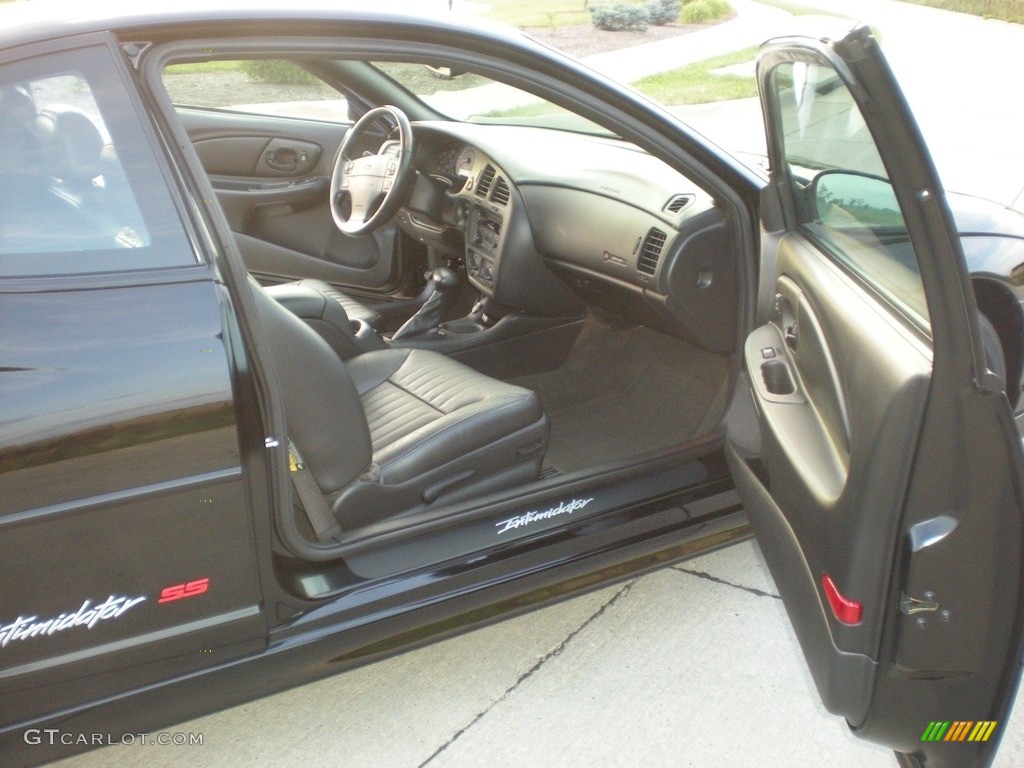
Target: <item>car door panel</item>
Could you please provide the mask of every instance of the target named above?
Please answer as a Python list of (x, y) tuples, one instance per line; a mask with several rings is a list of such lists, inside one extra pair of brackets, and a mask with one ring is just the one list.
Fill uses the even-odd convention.
[(759, 545), (780, 594), (823, 704), (830, 713), (846, 714), (859, 723), (867, 712), (868, 702), (874, 682), (876, 663), (871, 657), (842, 650), (836, 644), (811, 566), (803, 554), (801, 542), (754, 467), (738, 458), (735, 449), (731, 447), (726, 450), (730, 471), (755, 533)]
[(764, 193), (760, 322), (743, 347), (750, 392), (734, 401), (725, 454), (825, 707), (845, 718), (858, 735), (896, 749), (905, 765), (987, 765), (997, 738), (953, 747), (922, 738), (932, 720), (1002, 722), (1020, 673), (1022, 548), (1024, 507), (1021, 450), (1008, 402), (984, 367), (969, 279), (943, 192), (913, 119), (870, 33), (862, 27), (837, 40), (797, 38), (765, 44), (759, 59), (759, 78), (772, 158), (772, 179)]
[(205, 169), (212, 175), (272, 177), (291, 177), (309, 174), (315, 169), (322, 153), (322, 147), (315, 143), (265, 136), (238, 135), (234, 136), (221, 136), (195, 141), (193, 145)]
[[(866, 713), (870, 688), (865, 681), (877, 652), (875, 637), (884, 616), (887, 580), (880, 583), (876, 575), (886, 572), (895, 531), (879, 534), (897, 514), (902, 497), (888, 495), (899, 477), (907, 474), (929, 385), (930, 355), (924, 344), (894, 322), (869, 294), (851, 283), (839, 268), (795, 235), (780, 241), (775, 292), (769, 322), (747, 337), (745, 356), (762, 425), (762, 460), (771, 483), (771, 497), (760, 493), (761, 504), (750, 516), (759, 537), (773, 542), (763, 547), (827, 708), (857, 723)], [(865, 609), (856, 631), (829, 617), (820, 581), (827, 573), (843, 594), (856, 595)], [(850, 541), (850, 548), (834, 558), (834, 540)], [(861, 525), (873, 531), (867, 541), (856, 538)], [(848, 670), (837, 675), (833, 664)]]
[[(347, 129), (346, 125), (336, 123), (217, 109), (177, 106), (176, 112), (207, 172), (216, 175), (247, 177), (291, 178), (312, 174), (329, 174), (334, 155)], [(274, 167), (267, 162), (269, 154), (290, 148), (295, 151), (295, 167)]]
[(251, 229), (254, 224), (265, 217), (288, 215), (320, 207), (329, 191), (329, 180), (325, 177), (316, 176), (295, 180), (283, 180), (265, 181), (247, 177), (225, 176), (211, 176), (211, 181), (217, 191), (219, 201), (229, 222), (236, 233)]
[(255, 170), (265, 147), (270, 143), (270, 137), (262, 136), (230, 135), (193, 140), (193, 146), (205, 170), (212, 177), (216, 175), (237, 176), (255, 176)]
[(388, 293), (397, 283), (399, 266), (393, 259), (396, 228), (390, 224), (372, 235), (354, 238), (339, 234), (327, 203), (333, 160), (347, 127), (342, 125), (318, 121), (217, 110), (179, 107), (177, 111), (209, 176), (233, 231), (270, 245), (265, 248), (242, 248), (242, 254), (250, 271), (265, 284), (314, 277), (369, 293)]

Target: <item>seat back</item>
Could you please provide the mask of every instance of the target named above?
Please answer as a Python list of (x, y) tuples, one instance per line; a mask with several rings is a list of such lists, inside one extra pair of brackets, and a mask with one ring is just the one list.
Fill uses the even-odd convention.
[(0, 171), (6, 179), (14, 178), (16, 183), (10, 184), (11, 188), (15, 188), (25, 176), (41, 176), (42, 154), (41, 143), (34, 129), (37, 112), (32, 97), (25, 89), (19, 86), (5, 86), (0, 89), (0, 144), (4, 148), (0, 155)]
[(255, 280), (249, 279), (261, 320), (261, 340), (271, 352), (283, 399), (288, 433), (325, 495), (334, 494), (360, 476), (371, 465), (372, 451), (368, 426), (362, 403), (345, 365), (329, 345), (304, 322), (269, 296)]

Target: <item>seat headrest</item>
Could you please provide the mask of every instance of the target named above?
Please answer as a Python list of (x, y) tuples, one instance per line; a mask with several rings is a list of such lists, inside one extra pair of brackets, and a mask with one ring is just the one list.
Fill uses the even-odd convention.
[(5, 136), (12, 132), (32, 128), (37, 114), (33, 98), (24, 87), (16, 85), (0, 87), (0, 134)]
[(84, 112), (73, 107), (51, 106), (40, 111), (35, 123), (37, 131), (49, 156), (55, 176), (67, 182), (83, 182), (102, 174), (102, 155), (105, 143), (95, 124)]
[(37, 114), (33, 98), (24, 87), (11, 85), (0, 89), (0, 171), (5, 175), (14, 175), (19, 177), (29, 174), (42, 172), (39, 166), (41, 160), (39, 142), (34, 126)]

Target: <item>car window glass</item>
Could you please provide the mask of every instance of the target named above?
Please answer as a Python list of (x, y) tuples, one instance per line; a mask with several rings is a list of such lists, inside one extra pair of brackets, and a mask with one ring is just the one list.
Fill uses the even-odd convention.
[(315, 75), (291, 61), (276, 59), (252, 59), (212, 61), (170, 65), (163, 70), (162, 79), (174, 105), (223, 109), (254, 114), (346, 122), (350, 120), (348, 101), (343, 95)]
[(10, 64), (0, 70), (0, 211), (0, 276), (63, 275), (171, 267), (197, 263), (151, 149), (108, 51), (101, 46)]
[(588, 120), (535, 94), (462, 68), (438, 63), (423, 63), (376, 61), (371, 64), (436, 111), (451, 119), (475, 122), (530, 125), (606, 135), (607, 130)]
[(777, 65), (772, 74), (773, 91), (778, 103), (786, 171), (791, 182), (801, 230), (920, 325), (927, 326), (928, 316), (919, 269), (901, 211), (872, 137), (848, 88), (830, 67), (804, 62), (788, 62)]

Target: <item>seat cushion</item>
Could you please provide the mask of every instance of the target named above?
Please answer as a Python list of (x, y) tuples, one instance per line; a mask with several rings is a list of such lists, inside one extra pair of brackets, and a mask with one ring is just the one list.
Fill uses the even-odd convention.
[(370, 432), (374, 463), (384, 484), (402, 483), (476, 452), (481, 466), (488, 464), (486, 453), (490, 446), (521, 435), (522, 445), (513, 449), (524, 457), (542, 452), (547, 436), (547, 422), (537, 395), (530, 390), (490, 378), (437, 352), (419, 349), (391, 349), (366, 353), (348, 362), (348, 371), (362, 400)]

